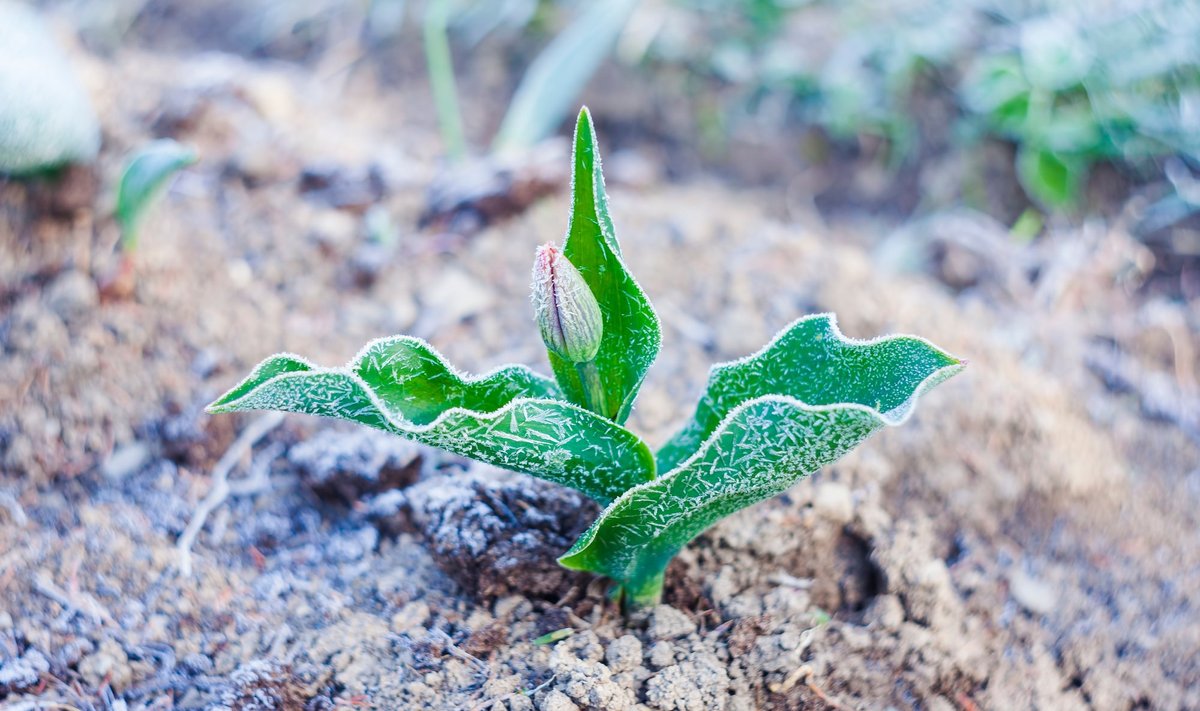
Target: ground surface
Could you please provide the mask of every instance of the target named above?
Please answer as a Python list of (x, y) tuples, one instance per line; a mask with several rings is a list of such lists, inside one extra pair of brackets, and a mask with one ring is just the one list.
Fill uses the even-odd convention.
[[(585, 523), (591, 506), (570, 492), (368, 432), (307, 418), (205, 417), (200, 409), (266, 354), (287, 349), (333, 365), (373, 337), (402, 332), (424, 336), (466, 371), (523, 361), (548, 370), (526, 303), (528, 267), (536, 244), (561, 236), (567, 210), (561, 193), (468, 238), (414, 229), (438, 169), (436, 139), (418, 96), (379, 82), (369, 68), (319, 81), (295, 67), (220, 55), (119, 51), (104, 59), (76, 50), (99, 97), (106, 142), (97, 173), (105, 190), (52, 213), (59, 190), (10, 182), (0, 186), (0, 702), (59, 701), (76, 708), (361, 708), (600, 709), (907, 708), (1200, 709), (1200, 546), (1196, 387), (1198, 308), (1147, 298), (1136, 287), (1149, 269), (1145, 251), (1117, 226), (1058, 230), (1027, 251), (1014, 249), (1002, 230), (978, 217), (951, 214), (899, 232), (868, 253), (862, 233), (799, 210), (780, 216), (761, 195), (700, 182), (679, 186), (611, 181), (613, 212), (628, 261), (664, 318), (664, 349), (646, 384), (631, 426), (658, 445), (691, 409), (710, 363), (747, 354), (800, 314), (833, 310), (849, 336), (917, 332), (972, 360), (967, 372), (925, 398), (915, 418), (780, 497), (724, 521), (691, 545), (670, 572), (666, 604), (643, 619), (626, 620), (603, 598), (603, 582), (562, 572), (552, 562)], [(144, 228), (132, 281), (120, 279), (106, 194), (126, 149), (164, 133), (198, 146), (204, 161), (183, 176)], [(234, 493), (206, 519), (185, 577), (177, 544), (232, 446)], [(395, 243), (366, 240), (363, 209), (381, 203), (398, 229)], [(575, 634), (555, 644), (534, 645), (537, 636), (568, 627)], [(257, 426), (264, 434), (243, 451), (236, 437)]]

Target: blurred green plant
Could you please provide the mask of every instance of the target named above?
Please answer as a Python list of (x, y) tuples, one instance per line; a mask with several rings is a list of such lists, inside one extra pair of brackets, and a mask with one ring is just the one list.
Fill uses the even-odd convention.
[(888, 139), (892, 164), (900, 163), (918, 145), (922, 121), (929, 121), (930, 95), (957, 98), (960, 114), (949, 132), (939, 130), (939, 137), (1006, 140), (1017, 147), (1016, 172), (1027, 195), (1046, 210), (1065, 211), (1077, 207), (1091, 167), (1104, 160), (1142, 174), (1172, 154), (1200, 162), (1200, 6), (1192, 0), (1125, 0), (1110, 3), (1052, 0), (1011, 3), (998, 0), (900, 0), (891, 4), (860, 0), (678, 0), (647, 53), (668, 64), (682, 64), (738, 87), (744, 104), (751, 107), (768, 95), (787, 96), (802, 119), (825, 129), (835, 140), (869, 134)]
[(0, 174), (21, 175), (49, 170), (70, 163), (89, 163), (95, 159), (100, 145), (100, 127), (90, 101), (71, 66), (34, 10), (22, 3), (0, 0)]
[(1111, 8), (1073, 6), (1018, 23), (1016, 41), (980, 56), (960, 87), (964, 105), (989, 131), (1018, 145), (1017, 174), (1028, 195), (1052, 210), (1071, 209), (1078, 204), (1090, 170), (1098, 161), (1114, 161), (1139, 169), (1152, 159), (1181, 154), (1200, 160), (1200, 130), (1195, 122), (1200, 92), (1200, 9), (1193, 3), (1171, 1), (1130, 3)]
[[(497, 152), (528, 149), (547, 137), (560, 125), (588, 82), (611, 51), (639, 0), (607, 0), (584, 5), (566, 27), (555, 35), (524, 72), (493, 142), (492, 149)], [(458, 99), (450, 42), (451, 26), (461, 30), (465, 44), (473, 45), (500, 26), (527, 26), (538, 20), (537, 2), (454, 2), (450, 0), (426, 0), (423, 27), (423, 37), (427, 64), (441, 131), (448, 155), (453, 159), (461, 159), (467, 151)]]
[[(405, 335), (374, 341), (342, 368), (321, 368), (289, 353), (267, 358), (241, 383), (207, 407), (213, 413), (260, 409), (307, 413), (355, 421), (482, 461), (530, 474), (577, 489), (607, 507), (559, 562), (566, 567), (613, 578), (628, 606), (652, 606), (661, 598), (665, 566), (687, 543), (719, 519), (786, 490), (796, 481), (845, 454), (882, 427), (901, 424), (912, 412), (920, 394), (962, 370), (964, 363), (924, 340), (904, 335), (859, 342), (843, 337), (829, 313), (798, 319), (755, 355), (712, 368), (706, 391), (686, 425), (656, 455), (624, 425), (648, 369), (660, 351), (661, 331), (657, 314), (624, 262), (608, 208), (596, 135), (587, 109), (579, 114), (574, 141), (571, 210), (563, 250), (545, 246), (537, 252), (532, 282), (534, 310), (555, 377), (551, 379), (515, 364), (478, 377), (463, 376), (425, 342)], [(558, 632), (537, 641), (553, 642)]]
[(426, 60), (440, 128), (448, 155), (454, 160), (464, 158), (467, 149), (457, 95), (457, 90), (447, 29), (450, 19), (450, 0), (427, 0), (423, 25), (423, 35)]
[(560, 33), (551, 41), (526, 70), (509, 106), (493, 145), (496, 151), (518, 148), (528, 148), (550, 135), (567, 116), (571, 106), (576, 103), (584, 87), (611, 51), (639, 0), (607, 0), (590, 4)]
[(147, 211), (165, 191), (171, 178), (181, 170), (195, 163), (199, 158), (193, 150), (170, 139), (160, 139), (143, 147), (130, 156), (120, 179), (117, 195), (116, 217), (121, 229), (121, 247), (126, 253), (136, 249), (140, 224)]

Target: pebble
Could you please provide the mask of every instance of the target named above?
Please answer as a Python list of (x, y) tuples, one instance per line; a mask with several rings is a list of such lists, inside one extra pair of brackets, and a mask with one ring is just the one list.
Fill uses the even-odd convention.
[(657, 640), (674, 639), (694, 633), (696, 629), (696, 623), (684, 613), (668, 605), (659, 605), (654, 608), (648, 630), (650, 637)]
[(151, 454), (149, 447), (142, 442), (134, 441), (119, 446), (109, 455), (101, 465), (101, 474), (110, 481), (117, 481), (137, 472), (147, 463)]
[(641, 664), (643, 652), (642, 644), (634, 635), (626, 634), (610, 643), (605, 652), (605, 660), (612, 671), (618, 673), (626, 671), (631, 671)]
[(41, 652), (35, 649), (30, 649), (21, 657), (11, 660), (0, 666), (0, 689), (4, 688), (17, 690), (34, 686), (39, 683), (40, 675), (49, 671), (50, 667), (49, 662)]
[(887, 594), (877, 596), (866, 610), (864, 616), (864, 621), (869, 625), (874, 625), (889, 630), (897, 629), (904, 621), (905, 615), (902, 603), (896, 595)]
[(477, 278), (455, 268), (448, 268), (421, 293), (421, 302), (426, 306), (438, 326), (448, 326), (488, 309), (495, 302), (495, 297), (491, 290)]
[(404, 633), (421, 626), (429, 619), (430, 611), (428, 604), (422, 601), (415, 601), (407, 604), (392, 616), (390, 623), (390, 630), (396, 634)]
[(537, 705), (538, 711), (579, 711), (579, 707), (563, 692), (556, 689), (548, 692), (543, 695)]
[(1049, 584), (1031, 576), (1020, 570), (1016, 570), (1010, 576), (1010, 592), (1017, 603), (1030, 612), (1039, 615), (1049, 614), (1055, 608), (1058, 598), (1057, 591)]
[(854, 509), (852, 492), (847, 486), (836, 482), (825, 482), (816, 488), (813, 503), (814, 510), (832, 523), (839, 525), (844, 525), (850, 522), (853, 516)]
[(94, 688), (99, 688), (106, 680), (115, 691), (121, 691), (127, 688), (132, 681), (132, 671), (129, 665), (129, 658), (122, 646), (110, 637), (100, 643), (98, 651), (83, 658), (78, 665), (78, 670), (83, 679)]
[(99, 291), (93, 279), (79, 270), (69, 270), (56, 277), (46, 288), (44, 295), (47, 306), (65, 321), (69, 321), (87, 312), (96, 306), (99, 300)]
[(649, 662), (651, 666), (657, 669), (662, 669), (675, 663), (674, 650), (671, 644), (665, 641), (658, 641), (651, 646), (649, 652)]

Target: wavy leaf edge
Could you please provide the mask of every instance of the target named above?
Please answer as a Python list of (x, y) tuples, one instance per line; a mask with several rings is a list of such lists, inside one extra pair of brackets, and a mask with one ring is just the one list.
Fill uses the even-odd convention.
[(604, 508), (594, 521), (565, 554), (558, 558), (559, 564), (569, 569), (596, 572), (589, 568), (572, 565), (571, 558), (585, 551), (595, 538), (600, 524), (610, 513), (639, 491), (660, 484), (672, 478), (701, 458), (714, 446), (728, 426), (746, 410), (762, 402), (777, 402), (791, 406), (803, 412), (820, 412), (838, 410), (857, 410), (873, 418), (883, 426), (894, 427), (902, 424), (914, 413), (916, 404), (924, 393), (963, 370), (968, 362), (952, 355), (925, 338), (903, 334), (889, 334), (867, 339), (855, 339), (845, 336), (838, 327), (835, 315), (827, 312), (803, 317), (794, 321), (782, 329), (763, 347), (748, 356), (712, 366), (709, 372), (743, 363), (768, 351), (775, 342), (796, 325), (810, 319), (825, 317), (829, 319), (834, 334), (844, 342), (853, 345), (869, 345), (889, 339), (910, 338), (923, 342), (956, 362), (939, 368), (922, 380), (904, 402), (884, 413), (873, 407), (852, 402), (823, 405), (811, 405), (789, 395), (767, 395), (748, 399), (729, 411), (695, 452), (667, 472), (654, 479), (630, 488)]
[[(955, 362), (933, 372), (918, 384), (908, 398), (892, 409), (883, 411), (867, 406), (861, 406), (872, 413), (888, 426), (897, 426), (904, 423), (911, 415), (919, 396), (929, 389), (962, 370), (969, 361), (953, 355), (925, 337), (902, 333), (885, 334), (866, 339), (860, 339), (847, 336), (841, 331), (835, 312), (820, 312), (795, 319), (778, 330), (767, 343), (752, 353), (733, 360), (711, 365), (706, 383), (705, 393), (717, 374), (768, 356), (772, 348), (795, 328), (804, 323), (821, 319), (828, 320), (832, 335), (845, 345), (859, 347), (870, 346), (889, 341), (906, 340), (922, 343), (937, 353)], [(955, 368), (953, 372), (927, 385), (930, 380), (948, 368)], [(785, 396), (803, 405), (810, 410), (821, 407), (807, 404), (796, 398)], [(839, 407), (859, 404), (848, 403), (831, 403), (828, 407)], [(714, 433), (726, 424), (728, 416), (714, 429)], [(748, 401), (770, 396), (761, 396)], [(902, 410), (898, 415), (892, 415)]]
[[(425, 340), (418, 337), (401, 335), (377, 338), (367, 343), (343, 366), (330, 367), (317, 365), (307, 358), (288, 352), (277, 353), (263, 360), (241, 381), (204, 409), (211, 414), (225, 413), (237, 411), (236, 404), (258, 389), (277, 382), (314, 374), (336, 374), (346, 376), (365, 391), (369, 400), (385, 417), (388, 423), (406, 432), (423, 433), (439, 427), (446, 419), (460, 415), (487, 420), (502, 417), (517, 406), (529, 402), (547, 402), (593, 416), (591, 412), (564, 399), (524, 397), (514, 398), (498, 409), (486, 412), (458, 406), (446, 409), (427, 424), (421, 425), (399, 416), (383, 403), (375, 391), (356, 371), (357, 366), (374, 348), (398, 342), (408, 342), (428, 350), (449, 373), (465, 385), (485, 381), (508, 370), (523, 371), (557, 391), (559, 386), (551, 379), (521, 364), (502, 364), (478, 375), (471, 375), (457, 368), (439, 351)], [(289, 359), (306, 366), (308, 370), (283, 372), (264, 380), (234, 399), (224, 402), (227, 397), (255, 381), (268, 366), (282, 359)]]

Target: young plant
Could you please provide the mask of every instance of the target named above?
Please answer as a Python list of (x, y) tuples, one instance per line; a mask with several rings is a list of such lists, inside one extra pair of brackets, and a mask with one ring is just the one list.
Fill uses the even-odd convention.
[(144, 146), (131, 156), (123, 173), (118, 187), (116, 217), (121, 228), (121, 248), (128, 252), (136, 248), (139, 226), (144, 215), (165, 190), (171, 178), (179, 171), (197, 162), (198, 158), (193, 150), (170, 139), (161, 139)]
[(646, 372), (660, 349), (660, 324), (653, 308), (625, 265), (609, 213), (593, 126), (586, 108), (580, 113), (574, 139), (572, 209), (562, 251), (548, 245), (538, 249), (532, 277), (536, 323), (546, 344), (554, 380), (513, 364), (474, 378), (458, 373), (427, 343), (405, 335), (374, 341), (342, 368), (320, 368), (294, 355), (278, 355), (264, 361), (240, 384), (209, 406), (209, 413), (270, 408), (353, 420), (482, 461), (573, 487), (607, 507), (559, 562), (568, 568), (601, 574), (614, 580), (630, 606), (647, 606), (659, 601), (667, 562), (686, 544), (719, 519), (786, 490), (799, 479), (842, 456), (880, 428), (904, 422), (921, 393), (960, 371), (964, 363), (922, 339), (903, 335), (861, 342), (844, 338), (830, 314), (804, 317), (785, 329), (757, 354), (713, 368), (706, 390), (689, 422), (656, 454), (624, 426)]

